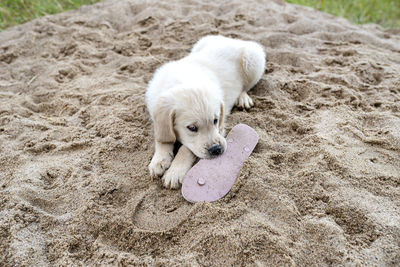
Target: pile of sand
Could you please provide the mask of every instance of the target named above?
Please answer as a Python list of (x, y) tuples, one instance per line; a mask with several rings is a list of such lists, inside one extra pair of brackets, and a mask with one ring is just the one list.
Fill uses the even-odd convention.
[[(262, 265), (311, 266), (338, 265), (399, 266), (400, 258), (400, 35), (394, 31), (385, 31), (375, 25), (358, 26), (341, 19), (307, 8), (291, 5), (278, 1), (209, 1), (205, 0), (121, 1), (115, 0), (84, 7), (79, 10), (43, 18), (0, 32), (0, 266), (11, 266), (151, 264), (164, 265)], [(257, 106), (248, 112), (236, 110), (228, 117), (227, 130), (239, 122), (248, 124), (260, 134), (260, 142), (244, 167), (232, 191), (219, 202), (208, 204), (189, 204), (182, 198), (180, 192), (163, 189), (160, 181), (151, 179), (146, 169), (153, 152), (152, 128), (144, 102), (145, 88), (155, 69), (165, 62), (185, 56), (200, 37), (209, 33), (259, 41), (265, 48), (269, 60), (261, 82), (250, 92)]]

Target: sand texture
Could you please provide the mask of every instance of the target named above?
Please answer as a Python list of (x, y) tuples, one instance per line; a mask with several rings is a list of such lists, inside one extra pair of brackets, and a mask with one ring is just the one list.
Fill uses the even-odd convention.
[[(43, 18), (0, 32), (0, 266), (126, 266), (130, 265), (171, 266), (400, 266), (400, 36), (398, 30), (386, 31), (375, 25), (358, 26), (342, 19), (306, 8), (275, 1), (211, 1), (203, 0), (119, 1), (115, 0), (84, 7), (79, 10)], [(268, 60), (263, 78), (250, 93), (256, 106), (248, 112), (234, 109), (227, 119), (227, 132), (238, 123), (248, 124), (259, 133), (260, 142), (246, 162), (234, 187), (226, 197), (214, 203), (191, 204), (185, 201), (179, 191), (162, 189), (161, 181), (150, 179), (147, 168), (154, 149), (152, 127), (144, 102), (145, 88), (155, 69), (163, 63), (185, 56), (196, 41), (206, 34), (217, 34), (257, 41), (264, 46)]]

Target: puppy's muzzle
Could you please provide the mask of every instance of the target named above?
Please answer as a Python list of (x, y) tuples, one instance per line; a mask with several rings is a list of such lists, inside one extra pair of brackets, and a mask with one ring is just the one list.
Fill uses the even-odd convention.
[(209, 154), (212, 156), (217, 156), (223, 153), (223, 149), (221, 145), (219, 144), (215, 144), (211, 146), (208, 150)]

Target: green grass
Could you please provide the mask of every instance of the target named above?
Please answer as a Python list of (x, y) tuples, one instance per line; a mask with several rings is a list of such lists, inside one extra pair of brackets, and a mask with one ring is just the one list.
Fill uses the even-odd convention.
[(45, 15), (59, 13), (65, 11), (65, 10), (76, 9), (83, 5), (92, 4), (100, 1), (98, 0), (0, 0), (0, 31), (8, 27), (23, 23), (28, 21)]
[(387, 28), (400, 28), (400, 0), (286, 0), (286, 2), (291, 3), (309, 6), (334, 15), (344, 17), (355, 23), (361, 24), (370, 23), (375, 23)]
[[(388, 28), (400, 28), (400, 0), (286, 0), (287, 2), (292, 3), (310, 6), (329, 13), (347, 18), (356, 23), (376, 23)], [(83, 5), (99, 2), (101, 0), (0, 0), (0, 31), (8, 27), (23, 23), (33, 19), (44, 15), (57, 13), (72, 9), (76, 9)]]

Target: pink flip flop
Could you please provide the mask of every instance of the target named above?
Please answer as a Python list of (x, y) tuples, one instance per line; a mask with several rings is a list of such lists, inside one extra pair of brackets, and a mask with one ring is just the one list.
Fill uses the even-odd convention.
[(229, 192), (237, 178), (240, 171), (245, 161), (250, 155), (258, 142), (259, 137), (255, 130), (244, 124), (238, 124), (230, 131), (227, 137), (227, 149), (221, 156), (211, 159), (202, 159), (189, 170), (184, 179), (182, 186), (182, 194), (185, 199), (190, 202), (213, 202), (223, 197)]

